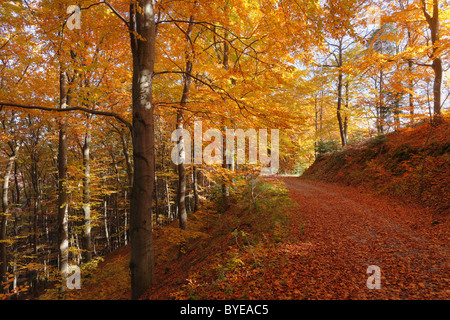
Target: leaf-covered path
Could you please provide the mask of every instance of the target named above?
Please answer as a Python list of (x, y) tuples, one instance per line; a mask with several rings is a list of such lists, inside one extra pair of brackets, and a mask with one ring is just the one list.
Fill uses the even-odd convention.
[[(299, 204), (293, 215), (299, 214), (304, 224), (304, 229), (292, 228), (292, 231), (301, 230), (296, 237), (307, 246), (307, 253), (299, 255), (292, 254), (289, 260), (292, 265), (292, 278), (299, 286), (307, 299), (450, 299), (449, 225), (448, 220), (434, 216), (425, 209), (401, 203), (387, 197), (367, 194), (355, 188), (320, 182), (303, 180), (298, 178), (283, 178), (289, 190), (291, 198)], [(381, 289), (369, 290), (366, 285), (368, 277), (367, 268), (372, 265), (378, 266), (381, 271)]]

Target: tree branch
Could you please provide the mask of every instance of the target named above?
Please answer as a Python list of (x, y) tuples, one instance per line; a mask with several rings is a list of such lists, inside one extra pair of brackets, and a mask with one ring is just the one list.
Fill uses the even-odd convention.
[(113, 112), (109, 112), (94, 110), (82, 107), (72, 107), (61, 109), (39, 106), (34, 106), (24, 105), (13, 103), (0, 102), (0, 106), (5, 107), (12, 107), (31, 110), (39, 110), (51, 112), (68, 112), (79, 111), (91, 114), (112, 117), (116, 119), (127, 127), (131, 133), (132, 129), (132, 125), (125, 119), (117, 114)]
[(129, 22), (114, 8), (110, 3), (105, 0), (102, 2), (118, 17), (123, 21), (128, 28), (130, 27)]
[(422, 4), (422, 10), (426, 19), (430, 26), (431, 26), (432, 22), (432, 18), (430, 14), (428, 12), (426, 6), (426, 0), (421, 0)]
[(198, 77), (195, 76), (191, 74), (184, 71), (162, 71), (160, 72), (155, 72), (154, 71), (153, 76), (166, 74), (176, 74), (187, 75), (189, 76), (195, 80), (210, 88), (213, 92), (218, 93), (219, 93), (218, 90), (222, 91), (228, 98), (234, 101), (240, 110), (244, 109), (249, 112), (251, 113), (245, 105), (237, 98), (232, 95), (224, 89), (216, 85), (211, 84), (206, 82)]

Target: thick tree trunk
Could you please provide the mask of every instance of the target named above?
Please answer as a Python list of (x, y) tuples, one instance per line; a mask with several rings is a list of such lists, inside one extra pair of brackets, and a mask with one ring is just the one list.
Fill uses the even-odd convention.
[(441, 113), (441, 92), (443, 71), (442, 60), (439, 55), (439, 49), (440, 31), (439, 4), (439, 0), (433, 0), (433, 11), (431, 16), (428, 12), (427, 9), (426, 1), (422, 0), (422, 9), (426, 19), (431, 35), (431, 42), (433, 46), (432, 51), (432, 67), (435, 75), (434, 82), (433, 90), (434, 102), (434, 114), (439, 116)]
[[(133, 83), (132, 87), (133, 113), (133, 147), (134, 169), (133, 186), (131, 198), (130, 223), (131, 258), (130, 263), (132, 299), (138, 299), (154, 282), (154, 258), (152, 232), (152, 211), (154, 180), (154, 126), (152, 96), (152, 80), (154, 71), (156, 27), (155, 18), (155, 0), (138, 0), (139, 9), (132, 3), (130, 7), (130, 33), (133, 62)], [(136, 38), (136, 32), (140, 36)]]
[(441, 96), (442, 90), (441, 91), (443, 72), (442, 61), (440, 58), (436, 58), (433, 62), (433, 68), (435, 75), (433, 90), (434, 100), (434, 114), (437, 115), (441, 115), (441, 100), (442, 100)]

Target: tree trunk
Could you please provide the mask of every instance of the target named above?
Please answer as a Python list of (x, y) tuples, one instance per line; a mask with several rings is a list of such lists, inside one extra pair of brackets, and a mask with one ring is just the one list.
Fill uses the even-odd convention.
[[(63, 282), (61, 287), (61, 291), (65, 291), (65, 282), (68, 272), (69, 245), (68, 224), (68, 202), (67, 179), (67, 125), (65, 119), (60, 119), (59, 124), (59, 135), (58, 158), (58, 235), (59, 257), (59, 269), (61, 273)], [(67, 86), (67, 76), (65, 71), (61, 66), (60, 73), (60, 108), (62, 109), (66, 108), (70, 104)]]
[(434, 114), (437, 115), (441, 115), (441, 92), (443, 72), (442, 61), (440, 58), (436, 58), (433, 62), (433, 68), (435, 75), (433, 90), (434, 98)]
[[(127, 195), (131, 193), (131, 189), (133, 184), (133, 166), (129, 152), (127, 138), (125, 135), (125, 132), (121, 131), (120, 134), (122, 144), (122, 148), (125, 158), (126, 167), (128, 183), (127, 187), (125, 190), (125, 203), (127, 200)], [(126, 209), (125, 208), (124, 217), (124, 238), (125, 244), (127, 244), (129, 239), (128, 234), (128, 217), (127, 219), (128, 213)]]
[[(39, 132), (35, 137), (35, 144), (33, 144), (33, 149), (31, 155), (31, 180), (32, 186), (33, 218), (32, 245), (32, 251), (35, 259), (37, 258), (38, 236), (38, 218), (40, 199), (40, 192), (38, 172), (38, 153), (36, 149), (38, 144), (39, 136)], [(38, 296), (38, 292), (37, 288), (38, 284), (38, 270), (33, 270), (30, 274), (31, 284), (33, 296), (36, 297)], [(31, 260), (31, 262), (37, 262), (35, 261)]]
[[(186, 150), (184, 150), (184, 140), (181, 134), (178, 143), (179, 149), (179, 156), (182, 161), (178, 165), (178, 185), (177, 198), (178, 212), (180, 224), (180, 228), (187, 231), (186, 192), (186, 170), (185, 166), (186, 154)], [(183, 129), (184, 125), (184, 110), (186, 107), (189, 97), (192, 79), (191, 76), (193, 65), (191, 60), (192, 56), (191, 49), (187, 49), (185, 55), (186, 60), (185, 73), (183, 76), (183, 91), (180, 103), (181, 108), (177, 112), (177, 129)], [(187, 29), (185, 33), (187, 45), (191, 42), (190, 36), (191, 36), (194, 24), (194, 19), (191, 15)]]
[[(222, 213), (226, 212), (229, 206), (228, 200), (229, 194), (229, 189), (224, 178), (221, 185), (222, 192), (221, 199), (221, 206), (220, 210)], [(227, 33), (225, 33), (224, 38), (225, 40), (223, 44), (223, 54), (222, 65), (227, 72), (229, 69), (229, 45), (227, 41)], [(223, 139), (222, 154), (222, 168), (226, 170), (229, 168), (226, 159), (226, 139)], [(223, 135), (226, 133), (226, 127), (224, 123), (222, 126)], [(222, 118), (225, 119), (225, 117)]]
[(438, 48), (440, 37), (440, 31), (439, 4), (439, 0), (433, 0), (433, 12), (431, 16), (427, 10), (426, 0), (422, 0), (422, 9), (426, 19), (431, 35), (431, 42), (433, 46), (432, 51), (432, 68), (435, 74), (433, 90), (434, 102), (434, 115), (441, 115), (441, 93), (443, 70), (442, 64), (442, 60), (439, 55), (439, 46)]
[(349, 111), (350, 96), (349, 89), (349, 82), (348, 77), (347, 77), (345, 85), (345, 104), (344, 119), (344, 123), (343, 125), (344, 129), (344, 133), (345, 143), (347, 146), (348, 142), (348, 135), (349, 115), (348, 116)]
[(408, 63), (409, 79), (408, 84), (410, 92), (409, 95), (409, 104), (410, 120), (410, 124), (413, 124), (414, 122), (414, 116), (415, 112), (414, 107), (414, 97), (413, 93), (414, 89), (414, 83), (412, 78), (413, 70), (413, 61), (409, 59)]
[(133, 132), (132, 138), (133, 142), (134, 175), (131, 199), (130, 224), (131, 257), (130, 262), (132, 299), (138, 299), (154, 282), (154, 258), (152, 232), (152, 211), (154, 180), (154, 125), (152, 99), (152, 80), (154, 72), (156, 27), (155, 18), (155, 0), (137, 0), (138, 9), (133, 1), (130, 6), (130, 33), (133, 62), (132, 106)]
[(343, 83), (342, 85), (343, 80), (343, 76), (341, 72), (342, 71), (339, 71), (338, 82), (338, 91), (337, 112), (337, 116), (341, 141), (341, 145), (344, 146), (347, 144), (346, 137), (344, 122), (342, 114), (343, 114), (342, 105), (342, 91)]
[(379, 92), (379, 98), (377, 112), (377, 133), (380, 134), (384, 134), (384, 115), (383, 94), (383, 80), (384, 74), (383, 70), (380, 71)]
[(198, 211), (199, 207), (199, 203), (198, 186), (198, 173), (197, 169), (195, 165), (193, 165), (193, 169), (192, 176), (193, 184), (194, 202), (194, 209), (193, 207), (194, 212)]
[(337, 91), (337, 116), (341, 141), (341, 145), (344, 147), (347, 143), (343, 117), (342, 107), (343, 93), (342, 95), (343, 81), (343, 74), (341, 69), (343, 65), (343, 57), (342, 40), (340, 40), (339, 43), (339, 48), (338, 46), (339, 54), (338, 67), (339, 69)]
[(11, 149), (11, 154), (7, 156), (9, 157), (5, 172), (3, 179), (2, 192), (2, 212), (0, 216), (0, 282), (0, 292), (8, 293), (8, 290), (4, 288), (4, 284), (7, 280), (7, 242), (6, 244), (7, 236), (7, 221), (9, 210), (9, 203), (8, 199), (9, 187), (9, 182), (14, 163), (19, 149), (19, 145), (9, 141), (9, 145)]
[(169, 182), (167, 177), (165, 180), (166, 202), (167, 200), (167, 216), (168, 220), (171, 220), (172, 214), (172, 209), (170, 201), (170, 197)]
[(108, 213), (107, 215), (108, 208), (107, 195), (105, 195), (104, 200), (104, 208), (103, 206), (104, 215), (103, 219), (104, 221), (104, 227), (105, 233), (106, 245), (109, 253), (111, 250), (111, 245), (109, 233), (108, 222)]
[(83, 216), (83, 234), (82, 239), (83, 259), (85, 263), (91, 261), (92, 257), (91, 246), (92, 248), (91, 239), (91, 208), (90, 175), (90, 156), (91, 134), (91, 116), (89, 116), (87, 120), (87, 130), (85, 136), (85, 140), (82, 149), (83, 166), (84, 170), (83, 181), (83, 202), (82, 206)]

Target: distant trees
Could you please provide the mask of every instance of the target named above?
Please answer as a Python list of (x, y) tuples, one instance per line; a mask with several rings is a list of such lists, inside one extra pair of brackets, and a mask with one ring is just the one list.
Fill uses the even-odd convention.
[[(331, 78), (337, 90), (324, 96), (321, 86), (317, 88), (315, 105), (330, 107), (329, 98), (334, 99), (337, 109), (335, 135), (324, 140), (339, 139), (343, 147), (352, 137), (359, 139), (364, 136), (362, 128), (367, 127), (366, 136), (373, 133), (382, 134), (394, 129), (398, 129), (428, 115), (430, 109), (432, 114), (439, 115), (447, 100), (442, 98), (442, 84), (445, 80), (443, 71), (448, 64), (447, 40), (441, 38), (449, 32), (447, 12), (442, 10), (449, 3), (445, 1), (427, 1), (423, 0), (405, 1), (376, 1), (368, 4), (363, 1), (327, 1), (320, 3), (323, 9), (318, 19), (317, 28), (322, 31), (321, 44), (316, 47), (316, 62), (323, 67), (312, 69), (315, 78), (320, 73)], [(349, 95), (344, 94), (352, 86), (352, 82), (359, 88)], [(327, 122), (324, 111), (322, 106), (322, 124)], [(430, 76), (429, 69), (433, 70), (433, 81)], [(323, 138), (323, 131), (318, 137), (322, 142)], [(432, 89), (427, 85), (432, 81)], [(352, 79), (348, 84), (346, 79)]]

